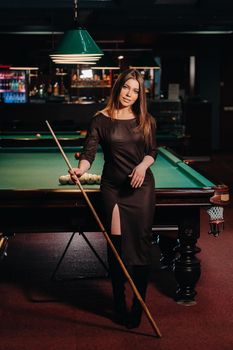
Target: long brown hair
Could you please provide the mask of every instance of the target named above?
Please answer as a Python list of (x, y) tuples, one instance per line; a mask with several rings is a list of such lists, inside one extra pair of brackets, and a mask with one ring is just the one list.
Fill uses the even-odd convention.
[(136, 118), (138, 126), (137, 126), (136, 130), (142, 131), (145, 139), (146, 144), (149, 145), (151, 141), (151, 129), (152, 119), (153, 119), (147, 110), (147, 106), (145, 90), (144, 81), (141, 75), (138, 70), (132, 69), (128, 69), (121, 73), (118, 77), (113, 86), (107, 106), (102, 110), (97, 113), (107, 112), (109, 117), (115, 120), (116, 116), (116, 112), (120, 107), (119, 98), (121, 90), (125, 83), (130, 79), (134, 79), (138, 81), (139, 85), (139, 94), (137, 99), (132, 106), (132, 110)]

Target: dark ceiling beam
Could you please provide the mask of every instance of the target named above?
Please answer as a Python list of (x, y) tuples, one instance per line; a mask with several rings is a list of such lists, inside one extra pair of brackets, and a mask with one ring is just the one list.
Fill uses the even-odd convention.
[[(208, 0), (186, 1), (186, 5), (181, 5), (181, 0), (159, 0), (121, 0), (79, 0), (78, 5), (80, 10), (78, 15), (80, 25), (84, 26), (91, 30), (98, 33), (103, 26), (106, 32), (110, 33), (114, 30), (123, 31), (139, 31), (146, 32), (152, 30), (158, 32), (177, 30), (201, 29), (206, 28), (209, 30), (229, 30), (233, 29), (233, 0)], [(64, 31), (73, 27), (73, 13), (72, 11), (73, 0), (21, 0), (20, 2), (15, 0), (7, 1), (0, 0), (0, 31), (8, 33), (10, 31), (44, 31)]]
[[(0, 0), (0, 8), (4, 9), (5, 8), (10, 9), (21, 8), (26, 9), (45, 8), (43, 9), (51, 8), (55, 9), (60, 8), (73, 8), (73, 0), (19, 0), (12, 0), (7, 2), (6, 0)], [(114, 6), (115, 2), (114, 0), (78, 0), (78, 8), (98, 8), (105, 7)]]

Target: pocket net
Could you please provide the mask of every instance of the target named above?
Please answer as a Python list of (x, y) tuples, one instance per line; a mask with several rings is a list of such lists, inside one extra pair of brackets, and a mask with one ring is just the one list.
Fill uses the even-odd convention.
[(217, 206), (213, 206), (207, 209), (207, 213), (208, 213), (210, 218), (209, 219), (210, 229), (209, 234), (213, 234), (215, 236), (219, 236), (219, 234), (224, 228), (223, 208), (224, 207)]

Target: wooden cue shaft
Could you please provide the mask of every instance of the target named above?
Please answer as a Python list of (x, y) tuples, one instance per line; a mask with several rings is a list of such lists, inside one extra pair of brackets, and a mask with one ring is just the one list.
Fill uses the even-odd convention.
[[(132, 289), (140, 303), (148, 319), (159, 338), (161, 338), (161, 333), (152, 316), (146, 304), (142, 298), (139, 292), (125, 266), (110, 238), (105, 229), (98, 215), (81, 184), (78, 178), (76, 176), (75, 181), (76, 185), (78, 186), (82, 193), (97, 222), (98, 224), (100, 229), (111, 248), (121, 267)], [(59, 142), (48, 121), (46, 119), (46, 123), (59, 149), (69, 169), (72, 170), (72, 167), (66, 155)]]

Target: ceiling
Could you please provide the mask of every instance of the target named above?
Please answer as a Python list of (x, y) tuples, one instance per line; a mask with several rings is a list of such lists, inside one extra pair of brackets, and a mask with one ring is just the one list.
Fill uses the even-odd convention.
[[(78, 16), (79, 24), (86, 28), (102, 49), (111, 50), (116, 50), (120, 47), (135, 49), (139, 48), (150, 49), (154, 47), (161, 36), (188, 35), (188, 33), (220, 33), (233, 33), (233, 0), (228, 0), (78, 0)], [(74, 24), (73, 15), (73, 0), (0, 0), (0, 36), (1, 40), (0, 63), (8, 61), (14, 61), (14, 57), (21, 61), (27, 56), (27, 60), (39, 60), (47, 56), (57, 44), (65, 30), (72, 28)]]
[[(94, 30), (101, 31), (121, 31), (125, 30), (127, 31), (140, 30), (170, 31), (175, 30), (179, 31), (203, 29), (214, 30), (229, 29), (233, 29), (233, 0), (123, 0), (78, 0), (79, 19), (81, 25), (87, 25)], [(31, 31), (42, 30), (64, 30), (72, 26), (73, 18), (73, 0), (13, 0), (9, 1), (5, 0), (0, 0), (0, 32), (19, 30)]]

